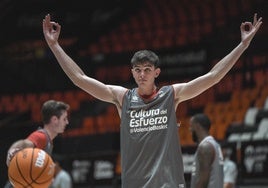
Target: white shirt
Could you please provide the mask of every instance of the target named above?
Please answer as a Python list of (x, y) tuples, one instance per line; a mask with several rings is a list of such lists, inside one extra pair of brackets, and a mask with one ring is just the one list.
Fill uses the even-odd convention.
[(224, 183), (228, 183), (227, 182), (235, 184), (236, 182), (236, 180), (238, 172), (236, 164), (232, 161), (230, 159), (226, 158), (224, 161)]
[(51, 188), (72, 188), (72, 181), (71, 177), (65, 170), (61, 170), (54, 179), (50, 187)]

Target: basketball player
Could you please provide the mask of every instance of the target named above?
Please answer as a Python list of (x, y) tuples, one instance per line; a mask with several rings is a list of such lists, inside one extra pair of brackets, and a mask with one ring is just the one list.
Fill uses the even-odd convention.
[[(19, 140), (13, 143), (9, 149), (7, 153), (7, 156), (6, 163), (8, 167), (12, 158), (15, 154), (17, 152), (22, 149), (30, 147), (34, 147), (42, 149), (51, 155), (52, 154), (53, 146), (53, 140), (58, 134), (63, 133), (66, 127), (69, 122), (68, 119), (68, 115), (69, 105), (61, 101), (49, 100), (43, 104), (42, 108), (42, 112), (43, 128), (40, 128), (32, 133), (25, 139)], [(4, 188), (11, 188), (13, 187), (9, 181), (8, 180)]]
[(51, 155), (53, 147), (53, 140), (58, 134), (63, 133), (66, 127), (69, 122), (68, 119), (68, 115), (69, 105), (61, 101), (49, 100), (44, 103), (42, 107), (42, 112), (43, 128), (40, 128), (32, 133), (25, 139), (19, 140), (12, 144), (8, 151), (7, 156), (6, 164), (9, 165), (10, 161), (16, 152), (17, 152), (22, 149), (30, 147), (36, 147), (44, 150), (49, 154)]
[(221, 151), (221, 147), (213, 137), (209, 133), (210, 128), (211, 124), (209, 118), (204, 114), (197, 114), (192, 116), (190, 120), (190, 130), (192, 133), (192, 138), (194, 142), (198, 143), (198, 145), (194, 158), (191, 177), (191, 188), (223, 188), (223, 156)]
[[(76, 63), (65, 52), (59, 44), (58, 40), (60, 35), (61, 27), (58, 23), (51, 21), (50, 15), (46, 15), (43, 21), (43, 31), (46, 42), (64, 71), (74, 84), (93, 96), (100, 100), (112, 103), (116, 106), (121, 120), (121, 140), (122, 187), (134, 188), (141, 187), (174, 187), (185, 188), (184, 174), (181, 150), (178, 137), (176, 114), (175, 112), (179, 103), (192, 98), (200, 94), (221, 80), (233, 66), (238, 59), (248, 47), (251, 41), (262, 24), (262, 18), (257, 19), (257, 15), (255, 13), (253, 23), (247, 22), (241, 24), (241, 42), (206, 74), (186, 83), (178, 83), (158, 88), (155, 82), (161, 71), (159, 65), (159, 61), (158, 57), (154, 52), (147, 50), (142, 50), (135, 53), (131, 60), (132, 74), (138, 87), (131, 89), (115, 85), (107, 85), (97, 80), (86, 75)], [(244, 29), (248, 26), (248, 30)]]

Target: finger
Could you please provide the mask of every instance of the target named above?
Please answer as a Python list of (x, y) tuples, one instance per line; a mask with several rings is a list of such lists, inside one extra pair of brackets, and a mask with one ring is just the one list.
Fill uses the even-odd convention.
[(243, 22), (241, 25), (241, 29), (244, 31), (250, 32), (252, 30), (253, 26), (251, 22)]
[(258, 21), (256, 25), (255, 26), (256, 31), (258, 31), (258, 30), (262, 24), (262, 21)]
[(43, 23), (43, 33), (45, 34), (49, 33), (49, 27), (46, 20), (44, 18)]
[(43, 27), (45, 28), (49, 28), (50, 20), (50, 16), (48, 15), (47, 14), (43, 20)]
[(45, 17), (46, 20), (49, 21), (51, 20), (51, 18), (50, 14), (47, 14)]
[(257, 22), (257, 23), (262, 22), (262, 17), (260, 17)]
[(240, 28), (241, 32), (245, 31), (245, 24), (243, 23), (241, 23)]
[(241, 23), (240, 28), (242, 30), (244, 30), (244, 23)]
[(51, 18), (50, 14), (47, 14), (45, 17), (43, 24), (44, 23), (43, 25), (50, 30), (53, 29), (53, 25), (56, 23), (51, 21)]
[(262, 17), (261, 17), (252, 24), (255, 26), (261, 22), (262, 22)]
[(261, 17), (257, 20), (259, 21), (256, 21), (255, 25), (254, 23), (255, 31), (256, 33), (262, 24), (262, 17)]
[(257, 13), (254, 14), (253, 25), (256, 25), (257, 19)]
[(61, 25), (57, 23), (54, 24), (55, 28), (55, 31), (58, 32), (60, 31), (61, 27)]
[(45, 16), (44, 21), (46, 24), (50, 22), (50, 15), (49, 14)]

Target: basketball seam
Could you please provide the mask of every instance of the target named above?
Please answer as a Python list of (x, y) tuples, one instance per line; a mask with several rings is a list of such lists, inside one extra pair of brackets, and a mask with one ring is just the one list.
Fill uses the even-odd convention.
[(9, 174), (9, 178), (13, 181), (11, 182), (15, 182), (21, 185), (22, 186), (23, 186), (25, 185), (15, 179), (10, 175)]
[[(21, 176), (25, 182), (29, 185), (31, 184), (26, 180), (26, 179), (21, 171), (20, 166), (18, 164), (17, 156), (19, 155), (16, 155), (16, 165), (18, 169), (18, 171)], [(32, 152), (33, 154), (33, 149)]]
[[(9, 182), (10, 181), (14, 184), (15, 183), (20, 185), (24, 188), (26, 187), (24, 187), (25, 185), (23, 183), (15, 179), (12, 175), (13, 174), (8, 173), (9, 178)], [(15, 159), (11, 159), (15, 161), (16, 169), (18, 169), (17, 156), (19, 155), (15, 155), (14, 158)], [(25, 181), (24, 182), (25, 184)]]

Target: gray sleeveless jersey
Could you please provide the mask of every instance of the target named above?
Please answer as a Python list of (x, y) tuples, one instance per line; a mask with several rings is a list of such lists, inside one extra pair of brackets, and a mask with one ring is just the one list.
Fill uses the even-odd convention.
[(172, 86), (165, 86), (160, 89), (155, 97), (149, 102), (144, 102), (137, 93), (137, 89), (129, 90), (124, 97), (123, 101), (121, 121), (121, 130), (122, 180), (122, 188), (185, 188), (184, 173), (181, 150), (178, 135), (178, 128), (176, 118), (174, 103), (174, 94)]
[[(215, 153), (215, 157), (213, 162), (212, 167), (210, 174), (209, 183), (207, 188), (223, 188), (223, 158), (220, 146), (212, 136), (208, 136), (202, 140), (200, 144), (204, 142), (208, 142), (214, 147)], [(199, 178), (200, 174), (198, 173), (202, 173), (199, 169), (199, 165), (197, 161), (197, 154), (195, 154), (194, 159), (193, 168), (192, 166), (191, 184), (191, 188), (195, 188), (196, 182)]]

